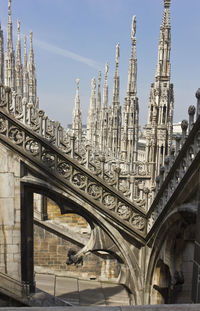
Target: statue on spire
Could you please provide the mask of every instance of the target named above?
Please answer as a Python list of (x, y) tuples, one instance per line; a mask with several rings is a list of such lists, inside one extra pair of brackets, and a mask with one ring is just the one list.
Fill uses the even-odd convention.
[(10, 17), (11, 13), (11, 0), (8, 0), (8, 14)]
[(79, 90), (79, 85), (80, 79), (78, 77), (76, 80), (76, 87), (77, 93)]
[(101, 82), (101, 71), (99, 71), (98, 82), (98, 86), (100, 86)]
[(109, 69), (108, 61), (107, 63), (106, 61), (105, 68), (105, 76), (107, 76)]
[(17, 23), (17, 31), (19, 35), (20, 32), (20, 20), (18, 18)]
[(92, 91), (95, 92), (96, 86), (96, 82), (95, 78), (92, 78), (91, 83)]
[(170, 6), (171, 0), (164, 0), (164, 8), (169, 8)]
[(33, 39), (33, 32), (31, 30), (30, 35), (30, 42), (32, 45)]
[(116, 62), (117, 64), (119, 62), (120, 52), (119, 44), (120, 46), (119, 42), (116, 46)]
[(134, 39), (136, 34), (136, 16), (134, 15), (132, 19), (132, 25), (131, 38)]

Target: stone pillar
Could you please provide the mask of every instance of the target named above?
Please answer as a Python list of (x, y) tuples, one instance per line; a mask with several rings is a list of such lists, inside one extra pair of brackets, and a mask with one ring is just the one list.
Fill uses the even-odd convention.
[(22, 184), (21, 185), (21, 262), (22, 280), (24, 284), (28, 287), (30, 293), (35, 291), (34, 270), (33, 244), (33, 191), (31, 190), (26, 186)]
[[(21, 263), (20, 265), (21, 258), (20, 247), (21, 243), (20, 234), (20, 162), (19, 157), (0, 143), (0, 210), (0, 256), (0, 273), (6, 274), (9, 277), (18, 281), (21, 281)], [(1, 283), (1, 275), (0, 277), (0, 285)]]

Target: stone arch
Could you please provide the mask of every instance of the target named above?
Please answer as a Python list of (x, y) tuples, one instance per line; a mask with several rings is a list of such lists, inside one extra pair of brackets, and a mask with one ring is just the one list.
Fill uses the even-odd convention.
[(82, 201), (82, 206), (80, 200), (74, 201), (69, 198), (69, 196), (65, 196), (64, 192), (53, 186), (49, 183), (41, 179), (32, 177), (32, 179), (28, 179), (27, 181), (23, 180), (23, 185), (30, 191), (42, 194), (51, 198), (57, 203), (61, 210), (61, 213), (71, 212), (74, 210), (85, 218), (89, 220), (93, 227), (99, 226), (108, 238), (109, 242), (115, 245), (115, 250), (114, 250), (124, 263), (124, 269), (122, 272), (120, 279), (120, 283), (126, 286), (132, 294), (132, 303), (137, 304), (142, 304), (142, 278), (139, 266), (137, 260), (133, 251), (129, 243), (117, 229), (113, 226), (111, 222), (104, 217), (99, 211), (92, 208), (89, 204)]
[(189, 206), (187, 212), (184, 206), (180, 206), (172, 212), (161, 222), (153, 239), (151, 247), (151, 251), (149, 257), (149, 263), (147, 268), (146, 281), (146, 292), (145, 303), (151, 304), (162, 303), (176, 303), (183, 302), (188, 303), (191, 301), (192, 273), (193, 266), (192, 265), (194, 246), (194, 229), (195, 231), (194, 217), (190, 217), (194, 212)]

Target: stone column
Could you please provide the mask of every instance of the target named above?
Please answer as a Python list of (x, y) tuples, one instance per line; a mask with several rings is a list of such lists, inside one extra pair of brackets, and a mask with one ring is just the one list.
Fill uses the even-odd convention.
[(26, 186), (22, 184), (21, 185), (21, 262), (22, 280), (27, 287), (30, 293), (31, 292), (35, 292), (34, 269), (33, 243), (33, 191)]
[[(10, 150), (0, 143), (0, 210), (0, 248), (1, 252), (0, 263), (0, 273), (6, 274), (9, 277), (18, 281), (22, 280), (21, 279), (21, 263), (20, 265), (21, 258), (20, 247), (21, 243), (20, 234), (20, 161), (19, 157)], [(0, 279), (1, 286), (2, 284)]]

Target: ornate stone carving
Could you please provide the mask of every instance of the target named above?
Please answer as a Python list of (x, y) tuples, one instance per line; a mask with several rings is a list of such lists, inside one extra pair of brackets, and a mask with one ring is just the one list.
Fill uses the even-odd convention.
[(95, 184), (90, 184), (88, 187), (88, 191), (87, 189), (89, 196), (90, 194), (93, 198), (98, 199), (100, 198), (101, 194), (101, 187), (99, 185)]
[(30, 152), (31, 154), (35, 156), (39, 154), (40, 146), (38, 142), (32, 139), (28, 139), (25, 144), (25, 146), (26, 150)]
[(41, 160), (48, 166), (52, 166), (55, 160), (55, 155), (49, 151), (46, 150), (42, 152)]
[(0, 133), (5, 133), (7, 129), (7, 123), (5, 119), (5, 117), (4, 119), (1, 115), (0, 118)]
[(62, 162), (57, 165), (57, 169), (58, 173), (64, 177), (65, 178), (69, 177), (71, 175), (72, 169), (70, 165), (65, 162)]
[(117, 213), (122, 219), (127, 220), (129, 219), (132, 213), (132, 212), (131, 208), (121, 203), (120, 203), (117, 209)]
[(134, 214), (131, 219), (130, 221), (131, 223), (136, 229), (141, 231), (144, 230), (146, 221), (145, 220), (143, 217), (137, 214)]
[(14, 141), (15, 144), (21, 144), (23, 141), (23, 132), (21, 131), (16, 127), (11, 127), (9, 130), (8, 135), (11, 140)]
[(86, 185), (86, 176), (80, 173), (77, 173), (73, 175), (72, 178), (72, 183), (77, 186), (77, 187), (82, 188)]
[(116, 205), (116, 199), (115, 197), (111, 195), (106, 193), (105, 195), (104, 193), (103, 200), (103, 204), (109, 209), (114, 209)]

